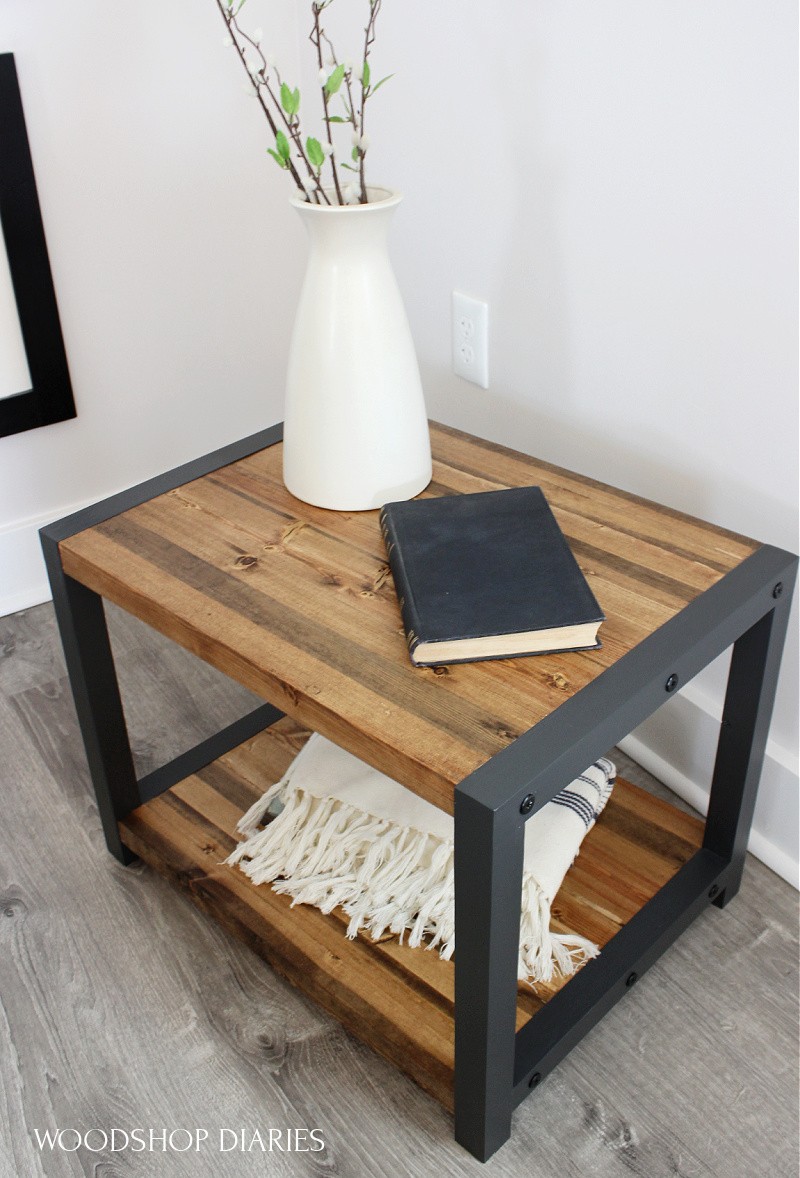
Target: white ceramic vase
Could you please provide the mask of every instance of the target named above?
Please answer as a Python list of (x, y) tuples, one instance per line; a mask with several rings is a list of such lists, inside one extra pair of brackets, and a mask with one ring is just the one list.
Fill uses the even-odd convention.
[(370, 201), (367, 205), (315, 205), (298, 198), (292, 201), (309, 233), (310, 253), (290, 346), (284, 418), (284, 481), (291, 494), (318, 507), (347, 511), (374, 509), (389, 501), (409, 499), (424, 489), (431, 477), (430, 440), (418, 365), (405, 311), (389, 258), (387, 240), (389, 221), (402, 196), (385, 189), (369, 189)]

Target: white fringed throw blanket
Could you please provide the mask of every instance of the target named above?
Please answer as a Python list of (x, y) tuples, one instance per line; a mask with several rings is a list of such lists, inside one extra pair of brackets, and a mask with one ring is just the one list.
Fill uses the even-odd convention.
[[(245, 837), (226, 862), (239, 865), (255, 884), (271, 882), (275, 891), (292, 896), (293, 904), (312, 904), (327, 914), (339, 905), (350, 918), (347, 936), (353, 939), (362, 928), (376, 940), (385, 934), (408, 935), (409, 946), (438, 947), (441, 956), (449, 960), (454, 950), (453, 818), (321, 736), (314, 733), (283, 776), (242, 818), (237, 827)], [(550, 905), (583, 840), (607, 802), (616, 775), (612, 762), (601, 758), (526, 823), (518, 978), (529, 983), (550, 981), (556, 973), (567, 977), (600, 949), (583, 936), (550, 931)], [(280, 812), (262, 829), (262, 821), (281, 804)]]

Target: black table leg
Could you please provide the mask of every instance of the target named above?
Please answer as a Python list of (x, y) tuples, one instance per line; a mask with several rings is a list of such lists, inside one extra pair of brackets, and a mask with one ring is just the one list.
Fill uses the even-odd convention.
[(108, 850), (124, 865), (136, 859), (120, 839), (118, 821), (138, 806), (140, 799), (102, 600), (100, 596), (63, 573), (56, 551), (57, 570), (49, 566), (56, 616), (61, 634), (69, 677)]
[(774, 701), (792, 594), (792, 584), (783, 579), (774, 588), (776, 605), (737, 640), (733, 647), (704, 837), (704, 846), (730, 860), (733, 869), (714, 903), (723, 908), (737, 892), (740, 884)]
[(507, 804), (496, 811), (457, 790), (455, 804), (455, 872), (457, 961), (455, 975), (455, 1005), (465, 1015), (456, 1019), (455, 1030), (455, 1139), (482, 1161), (488, 1158), (510, 1137), (513, 1102), (514, 1055), (524, 830), (518, 807)]

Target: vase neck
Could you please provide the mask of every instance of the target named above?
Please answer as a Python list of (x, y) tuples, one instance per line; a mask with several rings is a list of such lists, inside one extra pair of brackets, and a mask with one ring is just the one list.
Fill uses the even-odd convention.
[(321, 206), (299, 203), (295, 204), (313, 247), (329, 251), (353, 253), (386, 248), (389, 226), (396, 205), (395, 201), (363, 205), (341, 206)]

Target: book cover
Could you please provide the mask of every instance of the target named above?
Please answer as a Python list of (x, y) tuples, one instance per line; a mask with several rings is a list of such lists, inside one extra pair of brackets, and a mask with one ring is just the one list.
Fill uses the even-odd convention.
[(598, 647), (597, 630), (605, 618), (540, 488), (535, 485), (511, 489), (387, 503), (381, 511), (380, 521), (401, 610), (412, 662), (420, 666)]

